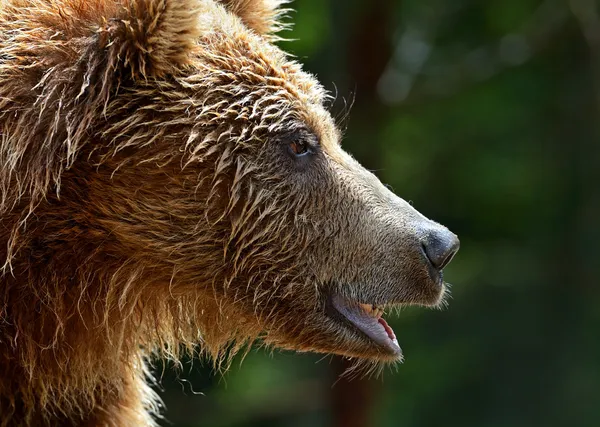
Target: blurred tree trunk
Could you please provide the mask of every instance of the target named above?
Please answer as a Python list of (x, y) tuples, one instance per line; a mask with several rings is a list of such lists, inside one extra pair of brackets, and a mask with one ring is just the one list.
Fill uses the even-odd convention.
[[(352, 130), (352, 141), (348, 141), (352, 152), (363, 165), (369, 169), (376, 170), (381, 167), (382, 148), (377, 134), (386, 118), (386, 109), (378, 99), (377, 88), (379, 79), (389, 60), (392, 51), (391, 40), (390, 18), (393, 4), (385, 0), (374, 0), (369, 3), (359, 3), (350, 28), (355, 29), (348, 39), (346, 48), (347, 70), (355, 89), (355, 101), (352, 111), (349, 126)], [(350, 379), (345, 377), (340, 377), (350, 366), (350, 362), (340, 357), (335, 357), (331, 366), (335, 378), (340, 380), (332, 387), (331, 395), (333, 418), (332, 425), (336, 427), (369, 427), (374, 425), (371, 420), (373, 416), (373, 405), (381, 388), (378, 380), (363, 378)]]
[(379, 384), (373, 380), (364, 379), (341, 377), (344, 372), (350, 367), (349, 361), (341, 357), (335, 357), (331, 366), (335, 377), (339, 378), (332, 389), (332, 400), (331, 405), (333, 413), (333, 427), (365, 427), (374, 425), (370, 421), (373, 403), (379, 390)]
[(393, 4), (386, 0), (374, 0), (369, 3), (358, 3), (362, 6), (355, 11), (355, 20), (352, 25), (346, 48), (347, 70), (354, 88), (355, 95), (353, 108), (350, 112), (351, 116), (349, 126), (352, 130), (352, 152), (367, 169), (377, 169), (381, 167), (381, 159), (383, 152), (378, 134), (387, 120), (387, 109), (382, 103), (378, 95), (378, 82), (389, 61), (392, 54), (392, 24), (391, 20), (394, 10)]

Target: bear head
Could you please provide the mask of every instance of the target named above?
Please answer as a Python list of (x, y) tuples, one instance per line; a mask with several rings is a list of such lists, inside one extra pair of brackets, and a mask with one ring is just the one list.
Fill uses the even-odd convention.
[(275, 44), (283, 12), (279, 0), (14, 0), (3, 4), (0, 42), (1, 196), (4, 273), (28, 277), (32, 287), (45, 283), (68, 291), (47, 294), (53, 302), (62, 301), (61, 311), (73, 306), (86, 323), (112, 325), (127, 321), (136, 326), (131, 343), (173, 352), (179, 345), (200, 343), (218, 359), (225, 347), (238, 349), (257, 338), (279, 348), (339, 354), (374, 361), (398, 361), (402, 354), (394, 333), (381, 316), (385, 308), (413, 304), (437, 307), (443, 300), (446, 288), (441, 271), (459, 248), (455, 234), (425, 217), (392, 192), (341, 148), (341, 134), (326, 107), (328, 95), (318, 81)]

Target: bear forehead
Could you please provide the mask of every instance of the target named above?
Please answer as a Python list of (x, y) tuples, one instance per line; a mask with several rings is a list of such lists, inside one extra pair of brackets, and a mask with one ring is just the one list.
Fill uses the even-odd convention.
[(292, 60), (276, 46), (249, 31), (232, 33), (216, 32), (201, 38), (187, 81), (195, 81), (199, 85), (207, 85), (217, 92), (218, 100), (228, 99), (227, 110), (236, 113), (238, 118), (243, 117), (246, 113), (250, 116), (263, 115), (274, 121), (292, 118), (303, 123), (316, 133), (322, 140), (335, 142), (339, 140), (337, 129), (330, 115), (324, 107), (324, 101), (328, 98), (328, 94), (314, 76), (304, 71), (299, 63)]

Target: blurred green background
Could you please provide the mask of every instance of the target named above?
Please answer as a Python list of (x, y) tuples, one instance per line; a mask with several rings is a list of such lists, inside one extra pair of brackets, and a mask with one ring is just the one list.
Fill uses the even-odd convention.
[(600, 189), (600, 7), (596, 0), (295, 0), (290, 20), (294, 29), (283, 36), (296, 40), (281, 43), (337, 97), (331, 109), (347, 129), (343, 147), (425, 215), (446, 225), (460, 236), (462, 248), (445, 275), (453, 285), (449, 308), (442, 311), (410, 308), (391, 321), (405, 352), (406, 362), (379, 379), (338, 381), (345, 362), (337, 358), (256, 350), (240, 365), (238, 360), (225, 375), (212, 373), (208, 362), (186, 360), (179, 380), (170, 368), (162, 377), (162, 395), (168, 409), (163, 426), (184, 427), (465, 427), (600, 426)]

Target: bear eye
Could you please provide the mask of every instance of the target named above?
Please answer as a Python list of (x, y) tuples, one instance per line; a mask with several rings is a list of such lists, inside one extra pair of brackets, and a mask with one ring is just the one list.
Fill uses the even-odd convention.
[(296, 128), (287, 133), (285, 133), (278, 138), (279, 143), (288, 158), (290, 158), (294, 163), (295, 167), (305, 168), (309, 166), (320, 151), (320, 147), (319, 142), (315, 134), (306, 129), (300, 128)]
[(311, 151), (309, 146), (307, 143), (297, 140), (292, 142), (288, 144), (288, 146), (291, 152), (296, 156), (300, 157), (310, 153)]

